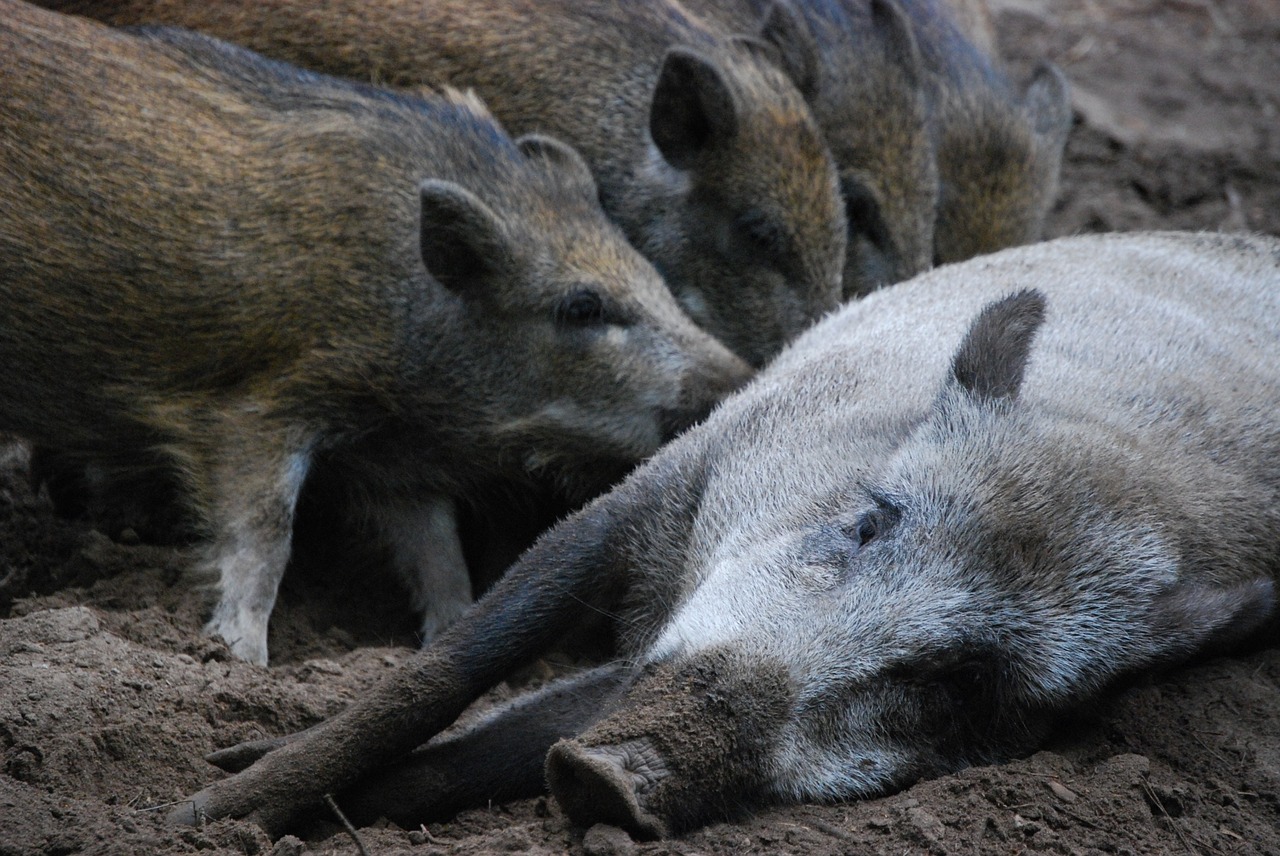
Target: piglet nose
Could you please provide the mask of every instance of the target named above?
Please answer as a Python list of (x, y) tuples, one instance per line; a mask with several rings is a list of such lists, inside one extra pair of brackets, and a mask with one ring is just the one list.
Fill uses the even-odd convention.
[(745, 386), (755, 374), (755, 369), (736, 356), (721, 348), (722, 358), (699, 370), (691, 373), (684, 383), (684, 389), (679, 406), (663, 410), (661, 417), (661, 424), (665, 443), (680, 433), (705, 419), (722, 400)]

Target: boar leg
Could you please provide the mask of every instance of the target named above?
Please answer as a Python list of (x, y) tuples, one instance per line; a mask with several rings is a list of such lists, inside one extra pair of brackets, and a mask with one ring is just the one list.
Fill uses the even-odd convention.
[(311, 732), (311, 728), (287, 735), (247, 741), (209, 753), (205, 757), (206, 761), (227, 772), (236, 773), (246, 769), (264, 755), (287, 744), (302, 738)]
[(203, 566), (218, 576), (219, 600), (204, 630), (224, 639), (237, 657), (265, 666), (267, 662), (267, 625), (290, 553), (292, 528), (297, 499), (310, 464), (309, 443), (298, 434), (286, 430), (273, 433), (259, 424), (236, 426), (222, 435), (230, 439), (195, 457), (196, 466), (187, 468), (194, 478), (197, 504), (213, 537), (205, 549)]
[(620, 664), (610, 664), (554, 683), (498, 709), (461, 733), (441, 737), (422, 747), (403, 762), (376, 772), (342, 792), (336, 799), (348, 817), (361, 826), (383, 816), (406, 828), (430, 821), (447, 819), (463, 810), (546, 793), (544, 766), (548, 749), (559, 740), (581, 734), (611, 709), (630, 677)]
[(609, 608), (625, 590), (629, 570), (619, 541), (632, 511), (632, 491), (618, 488), (543, 536), (501, 582), (467, 614), (346, 710), (268, 754), (237, 775), (210, 785), (177, 808), (170, 819), (193, 824), (208, 818), (248, 817), (274, 835), (281, 834), (302, 812), (328, 794), (335, 794), (362, 776), (405, 755), (450, 724), (481, 693), (554, 643), (588, 610)]
[[(523, 760), (516, 760), (517, 752), (535, 760), (537, 787), (532, 793), (542, 791), (543, 755), (556, 740), (577, 734), (606, 712), (609, 701), (621, 691), (624, 675), (619, 665), (610, 664), (558, 681), (500, 707), (456, 735), (436, 740), (416, 750), (409, 761), (375, 774), (348, 790), (358, 798), (389, 787), (393, 776), (409, 777), (411, 768), (451, 770), (460, 773), (486, 765), (495, 766), (495, 787), (500, 787), (508, 776), (520, 775)], [(207, 754), (205, 760), (228, 772), (241, 772), (266, 754), (312, 733), (314, 727), (287, 735), (247, 741)], [(507, 800), (529, 795), (526, 785), (519, 785), (521, 793), (510, 795)], [(483, 800), (500, 801), (496, 795)]]
[(422, 644), (426, 645), (464, 612), (473, 602), (472, 587), (459, 536), (454, 500), (438, 494), (416, 503), (387, 503), (377, 510), (377, 528), (391, 549), (393, 566), (410, 589), (412, 609), (422, 617), (420, 635)]

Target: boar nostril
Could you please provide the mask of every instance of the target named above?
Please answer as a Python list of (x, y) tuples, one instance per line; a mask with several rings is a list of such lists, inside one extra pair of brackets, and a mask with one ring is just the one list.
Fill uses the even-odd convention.
[(639, 838), (659, 838), (669, 834), (665, 823), (642, 806), (639, 798), (664, 775), (659, 764), (645, 763), (641, 759), (655, 760), (652, 747), (628, 744), (616, 747), (585, 747), (575, 740), (562, 740), (553, 746), (547, 756), (546, 773), (551, 792), (574, 823), (584, 827), (604, 823), (620, 827)]

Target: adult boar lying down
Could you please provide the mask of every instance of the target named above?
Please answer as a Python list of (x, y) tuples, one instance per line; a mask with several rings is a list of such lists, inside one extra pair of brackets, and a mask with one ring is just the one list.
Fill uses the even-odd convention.
[[(926, 776), (1029, 752), (1057, 718), (1127, 674), (1241, 637), (1272, 615), (1280, 536), (1280, 240), (1176, 233), (1072, 238), (1008, 251), (933, 272), (851, 305), (804, 336), (751, 384), (617, 487), (544, 536), (476, 608), (349, 710), (297, 736), (236, 746), (211, 758), (240, 774), (208, 786), (179, 810), (179, 818), (249, 816), (278, 833), (327, 792), (357, 816), (383, 813), (403, 823), (540, 789), (544, 780), (576, 823), (610, 822), (645, 836), (673, 834), (751, 804), (873, 796)], [(616, 662), (520, 699), (461, 734), (418, 747), (448, 724), (481, 692), (545, 649), (569, 626), (595, 611), (612, 615), (620, 647)]]

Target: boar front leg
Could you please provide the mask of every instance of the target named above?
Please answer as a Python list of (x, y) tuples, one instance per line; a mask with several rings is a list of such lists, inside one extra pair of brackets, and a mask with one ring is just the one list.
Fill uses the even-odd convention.
[(610, 711), (632, 677), (621, 664), (610, 664), (558, 681), (495, 710), (459, 733), (443, 736), (414, 751), (404, 762), (379, 770), (340, 793), (337, 801), (349, 817), (362, 826), (383, 816), (407, 828), (426, 822), (448, 819), (460, 811), (546, 793), (545, 761), (548, 750), (559, 740), (577, 736)]
[[(444, 735), (418, 748), (403, 761), (378, 770), (344, 790), (337, 799), (347, 816), (362, 825), (384, 816), (405, 827), (448, 818), (465, 809), (534, 796), (546, 792), (545, 757), (551, 746), (561, 739), (576, 736), (607, 714), (631, 678), (620, 664), (609, 664), (557, 681), (494, 710), (454, 734)], [(229, 772), (239, 772), (270, 752), (309, 735), (310, 729), (290, 735), (249, 741), (208, 754), (206, 760)]]
[(391, 550), (394, 568), (409, 588), (412, 607), (421, 618), (420, 641), (424, 646), (466, 611), (473, 601), (471, 581), (459, 537), (455, 503), (449, 496), (435, 495), (415, 503), (387, 502), (376, 510), (376, 526)]
[[(589, 615), (604, 614), (616, 620), (640, 573), (659, 575), (650, 584), (666, 594), (665, 574), (652, 570), (656, 563), (668, 573), (683, 565), (685, 521), (692, 518), (701, 496), (702, 454), (687, 441), (678, 452), (675, 445), (611, 491), (543, 534), (496, 585), (464, 616), (342, 712), (280, 745), (234, 776), (210, 784), (170, 813), (172, 821), (191, 824), (210, 818), (246, 817), (278, 836), (327, 794), (342, 794), (378, 771), (395, 765), (450, 724), (479, 695), (548, 648)], [(626, 618), (629, 633), (651, 634), (653, 617)]]
[(282, 834), (297, 817), (327, 794), (338, 794), (375, 770), (396, 763), (448, 725), (485, 690), (546, 649), (589, 612), (611, 609), (627, 588), (629, 563), (619, 542), (633, 513), (628, 491), (616, 491), (543, 536), (502, 581), (463, 618), (338, 715), (289, 740), (232, 777), (211, 784), (175, 809), (170, 819), (190, 825), (209, 818), (248, 817), (274, 835)]
[(222, 439), (204, 444), (182, 464), (194, 483), (197, 506), (212, 538), (203, 550), (202, 568), (217, 578), (218, 600), (204, 631), (223, 638), (237, 657), (263, 666), (268, 663), (267, 626), (290, 553), (291, 537), (297, 498), (310, 465), (309, 442), (299, 430), (262, 425), (260, 420), (228, 420), (215, 435)]

